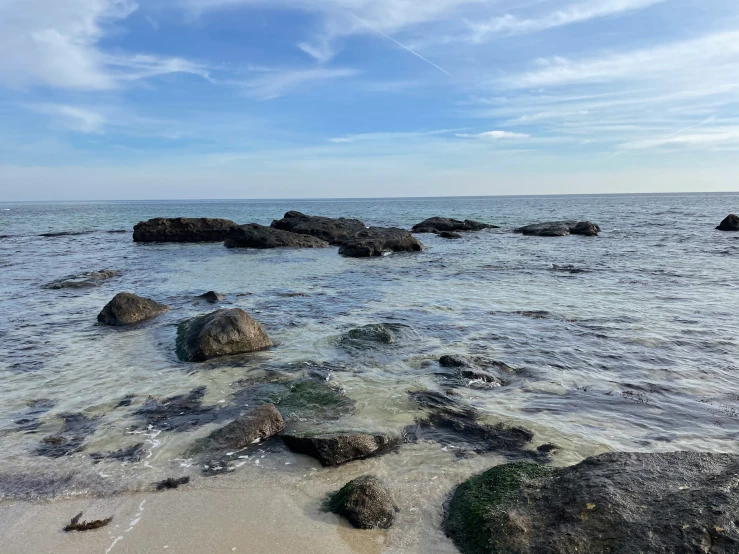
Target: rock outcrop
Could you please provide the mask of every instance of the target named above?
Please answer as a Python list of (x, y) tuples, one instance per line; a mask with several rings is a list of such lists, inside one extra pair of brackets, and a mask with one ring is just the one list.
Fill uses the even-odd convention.
[(340, 490), (327, 499), (326, 508), (330, 511), (344, 517), (355, 527), (361, 529), (372, 529), (376, 528), (387, 529), (391, 527), (395, 519), (395, 515), (398, 510), (393, 501), (389, 491), (375, 476), (365, 475), (348, 483)]
[(106, 325), (117, 326), (125, 326), (143, 322), (154, 318), (165, 313), (170, 309), (167, 306), (150, 299), (141, 297), (131, 293), (125, 292), (117, 294), (103, 309), (97, 317), (98, 322)]
[(394, 252), (419, 252), (423, 250), (423, 244), (407, 231), (399, 228), (391, 228), (372, 227), (356, 233), (350, 238), (346, 239), (342, 244), (339, 250), (339, 254), (349, 257), (375, 257)]
[(283, 435), (283, 440), (291, 451), (310, 456), (316, 459), (324, 466), (336, 466), (353, 460), (364, 459), (381, 453), (399, 444), (399, 439), (380, 434), (375, 435), (363, 433), (328, 433), (330, 434), (306, 435), (302, 436), (294, 435)]
[(239, 308), (218, 310), (209, 314), (197, 317), (179, 325), (177, 337), (176, 352), (181, 361), (200, 362), (220, 356), (258, 351), (271, 347), (272, 343), (260, 324)]
[(739, 231), (739, 216), (733, 214), (729, 214), (716, 228), (717, 230), (726, 231)]
[(546, 236), (546, 237), (574, 235), (597, 236), (601, 230), (599, 226), (591, 222), (587, 221), (578, 222), (576, 221), (557, 221), (553, 222), (547, 222), (530, 225), (515, 229), (514, 232), (529, 236)]
[(329, 243), (313, 236), (286, 231), (277, 228), (264, 226), (254, 223), (232, 227), (225, 242), (225, 246), (231, 248), (244, 248), (267, 249), (283, 247), (296, 248), (319, 248), (328, 247)]
[(144, 222), (140, 222), (134, 227), (133, 240), (137, 242), (176, 242), (180, 243), (201, 242), (220, 242), (226, 239), (230, 230), (238, 225), (234, 221), (223, 219), (201, 218), (155, 218)]
[(610, 453), (590, 458), (577, 465), (565, 468), (550, 468), (533, 463), (522, 462), (497, 466), (461, 484), (452, 495), (443, 527), (463, 554), (539, 554), (666, 553), (683, 554), (702, 553), (727, 554), (739, 552), (737, 476), (739, 472), (739, 455), (689, 452), (665, 453)]
[(288, 211), (282, 219), (273, 221), (270, 227), (303, 235), (310, 235), (335, 245), (341, 244), (356, 233), (367, 228), (361, 220), (342, 218), (333, 218), (318, 216), (311, 216), (295, 211)]
[(248, 414), (211, 433), (204, 441), (204, 446), (210, 449), (241, 449), (271, 437), (284, 431), (284, 422), (280, 413), (273, 404), (267, 404), (258, 407)]
[(451, 218), (433, 217), (413, 226), (412, 231), (416, 233), (434, 233), (439, 234), (443, 232), (478, 231), (489, 228), (499, 228), (496, 226), (472, 220), (460, 220)]

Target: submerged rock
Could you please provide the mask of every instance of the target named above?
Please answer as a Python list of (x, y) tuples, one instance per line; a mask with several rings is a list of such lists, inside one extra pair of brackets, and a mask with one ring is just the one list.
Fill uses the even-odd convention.
[(413, 226), (412, 231), (418, 233), (436, 233), (441, 235), (442, 232), (471, 231), (478, 231), (489, 228), (498, 228), (497, 226), (483, 223), (478, 221), (470, 220), (460, 220), (451, 218), (433, 217)]
[(374, 257), (393, 252), (419, 252), (423, 250), (423, 244), (407, 231), (399, 228), (391, 228), (371, 227), (355, 234), (343, 242), (339, 250), (339, 254), (349, 257)]
[(102, 270), (98, 271), (86, 272), (65, 277), (51, 282), (45, 285), (44, 288), (55, 290), (72, 288), (72, 289), (97, 287), (105, 281), (118, 275), (119, 272), (112, 270)]
[(235, 227), (231, 230), (225, 242), (225, 246), (231, 248), (244, 248), (269, 249), (281, 247), (300, 248), (321, 248), (328, 247), (329, 243), (316, 237), (287, 231), (272, 227), (268, 227), (254, 223)]
[(204, 300), (209, 303), (217, 303), (223, 301), (225, 297), (222, 295), (214, 291), (210, 291), (196, 297)]
[(303, 421), (307, 420), (319, 422), (338, 419), (355, 412), (355, 401), (345, 395), (343, 391), (324, 382), (310, 378), (306, 378), (286, 383), (274, 383), (247, 388), (238, 396), (247, 400), (251, 398), (275, 404), (286, 419)]
[(309, 235), (335, 245), (341, 244), (356, 233), (367, 228), (362, 221), (356, 219), (336, 218), (317, 216), (311, 216), (295, 211), (288, 211), (282, 219), (273, 221), (270, 227), (303, 235)]
[(256, 408), (250, 413), (213, 432), (201, 443), (202, 447), (210, 449), (241, 449), (281, 433), (284, 429), (284, 422), (281, 414), (273, 404), (266, 404)]
[(327, 498), (326, 505), (327, 510), (344, 517), (355, 527), (361, 529), (372, 529), (376, 528), (387, 529), (391, 527), (394, 521), (397, 509), (387, 488), (374, 476), (365, 475), (347, 483), (342, 489)]
[(156, 302), (150, 299), (141, 297), (131, 293), (125, 292), (117, 294), (103, 309), (97, 317), (98, 322), (106, 325), (117, 326), (125, 326), (147, 321), (165, 313), (170, 309), (167, 306)]
[(549, 468), (532, 463), (514, 463), (495, 467), (461, 484), (452, 495), (443, 527), (463, 554), (527, 554), (676, 553), (701, 553), (732, 554), (739, 551), (739, 530), (736, 525), (736, 515), (739, 511), (739, 497), (736, 493), (736, 477), (739, 472), (739, 455), (689, 452), (665, 453), (610, 453), (590, 458), (577, 465), (565, 468)]
[(530, 225), (515, 229), (514, 232), (529, 236), (566, 236), (572, 234), (591, 236), (597, 236), (601, 229), (599, 226), (588, 221), (579, 222), (575, 221), (557, 221), (555, 222), (547, 222)]
[(204, 405), (202, 401), (205, 395), (206, 387), (199, 387), (194, 389), (188, 394), (178, 395), (162, 399), (149, 397), (141, 407), (133, 413), (144, 420), (147, 425), (161, 430), (181, 432), (223, 419), (218, 406)]
[(479, 416), (479, 412), (473, 407), (466, 404), (460, 400), (456, 394), (442, 393), (434, 391), (409, 391), (408, 393), (411, 399), (415, 401), (420, 407), (425, 408), (433, 412), (462, 417), (466, 419), (473, 420)]
[(202, 218), (155, 218), (144, 222), (140, 222), (134, 226), (133, 238), (134, 242), (176, 242), (180, 243), (199, 242), (220, 242), (226, 240), (229, 231), (237, 225), (234, 221), (224, 219)]
[(445, 355), (438, 360), (441, 367), (452, 369), (445, 376), (452, 379), (456, 378), (465, 381), (466, 386), (476, 384), (482, 386), (494, 387), (507, 385), (508, 377), (513, 375), (517, 372), (505, 363), (493, 360), (481, 356)]
[(461, 239), (462, 235), (455, 232), (443, 231), (438, 233), (439, 238), (452, 239)]
[(64, 421), (61, 431), (58, 434), (45, 437), (37, 448), (36, 454), (42, 456), (57, 458), (71, 454), (80, 451), (86, 438), (94, 433), (99, 423), (99, 417), (89, 417), (80, 413), (66, 413), (58, 416)]
[(299, 436), (293, 435), (283, 435), (283, 440), (291, 451), (310, 456), (316, 459), (324, 466), (336, 466), (351, 461), (371, 457), (386, 451), (400, 443), (399, 439), (379, 434), (375, 435), (362, 433), (330, 433), (324, 434)]
[(116, 451), (100, 452), (89, 454), (94, 463), (110, 460), (114, 460), (122, 462), (137, 462), (141, 461), (146, 453), (144, 447), (144, 443), (139, 443), (120, 449)]
[(197, 317), (179, 325), (176, 344), (176, 351), (180, 361), (201, 362), (219, 356), (260, 351), (271, 347), (272, 343), (260, 324), (239, 308), (218, 310), (209, 314)]
[(28, 402), (25, 408), (19, 412), (12, 414), (12, 422), (16, 424), (19, 431), (35, 431), (40, 425), (40, 417), (56, 406), (56, 401), (49, 399), (37, 399)]
[(733, 214), (729, 214), (716, 228), (717, 230), (726, 231), (739, 231), (739, 216)]
[(370, 324), (350, 330), (340, 338), (342, 343), (357, 347), (366, 347), (368, 343), (386, 344), (389, 345), (397, 343), (398, 341), (411, 335), (413, 331), (411, 327), (407, 325), (395, 323), (380, 323), (376, 324)]

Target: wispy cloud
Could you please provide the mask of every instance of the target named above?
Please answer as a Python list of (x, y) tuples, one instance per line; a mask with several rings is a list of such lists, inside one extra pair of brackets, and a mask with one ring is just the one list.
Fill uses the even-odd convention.
[(360, 74), (358, 70), (350, 68), (329, 68), (319, 67), (318, 68), (276, 71), (269, 72), (242, 83), (249, 96), (262, 100), (273, 99), (284, 95), (291, 90), (310, 83), (333, 80), (346, 77), (352, 77)]
[(83, 133), (101, 133), (107, 122), (107, 118), (100, 112), (92, 109), (62, 104), (42, 103), (25, 105), (26, 107), (40, 114), (51, 116), (53, 125), (66, 130), (70, 130)]
[(439, 130), (399, 132), (381, 132), (367, 133), (351, 134), (339, 137), (329, 138), (329, 142), (338, 144), (347, 143), (352, 143), (364, 141), (380, 141), (387, 142), (392, 140), (413, 139), (424, 137), (428, 137), (445, 135), (449, 135), (455, 132), (455, 129), (437, 129)]
[(489, 140), (523, 139), (527, 139), (531, 136), (525, 133), (521, 133), (499, 130), (495, 130), (473, 134), (467, 134), (457, 133), (455, 136), (459, 138), (471, 138)]

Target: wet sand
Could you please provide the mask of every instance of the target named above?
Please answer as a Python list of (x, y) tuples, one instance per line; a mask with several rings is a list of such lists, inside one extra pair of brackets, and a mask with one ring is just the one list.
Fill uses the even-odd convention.
[[(380, 531), (361, 531), (353, 529), (334, 515), (321, 512), (313, 499), (299, 492), (260, 487), (236, 489), (202, 489), (139, 493), (107, 498), (82, 498), (44, 503), (8, 502), (0, 504), (0, 545), (3, 553), (22, 554), (52, 553), (57, 554), (132, 554), (153, 553), (212, 554), (225, 553), (375, 554), (383, 551), (384, 533)], [(105, 528), (90, 531), (65, 533), (62, 529), (78, 512), (84, 512), (83, 519), (99, 519), (113, 516), (113, 522)]]

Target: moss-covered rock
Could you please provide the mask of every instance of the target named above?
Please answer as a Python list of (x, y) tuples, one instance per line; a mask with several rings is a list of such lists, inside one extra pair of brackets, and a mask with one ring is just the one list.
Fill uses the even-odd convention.
[(397, 509), (388, 490), (375, 476), (365, 475), (347, 483), (343, 488), (328, 497), (324, 506), (326, 510), (345, 517), (354, 527), (362, 529), (372, 529), (376, 528), (387, 529), (393, 525)]

